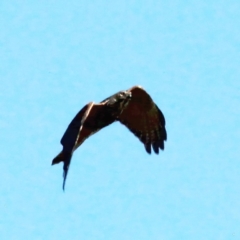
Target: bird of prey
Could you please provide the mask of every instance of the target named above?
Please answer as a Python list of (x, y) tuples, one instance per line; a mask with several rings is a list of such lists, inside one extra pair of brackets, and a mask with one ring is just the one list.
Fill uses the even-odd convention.
[(66, 130), (61, 140), (61, 143), (63, 147), (62, 151), (52, 160), (52, 165), (63, 162), (63, 191), (64, 189), (66, 180), (71, 160), (73, 153), (88, 137), (114, 122), (118, 121), (127, 127), (144, 145), (147, 152), (151, 155), (151, 147), (155, 153), (158, 154), (160, 149), (164, 150), (164, 141), (167, 140), (167, 135), (165, 127), (165, 118), (161, 111), (153, 101), (149, 94), (140, 86), (134, 86), (128, 90), (119, 92), (107, 98), (99, 103), (90, 102), (81, 109), (73, 119)]

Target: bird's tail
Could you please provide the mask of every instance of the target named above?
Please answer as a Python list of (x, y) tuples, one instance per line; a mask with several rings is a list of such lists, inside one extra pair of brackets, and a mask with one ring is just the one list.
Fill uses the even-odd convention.
[(57, 164), (61, 162), (63, 162), (64, 163), (63, 168), (63, 191), (65, 187), (65, 184), (69, 168), (71, 160), (72, 155), (73, 154), (68, 152), (62, 151), (53, 159), (52, 164), (52, 165)]
[(64, 162), (65, 156), (64, 152), (62, 150), (52, 161), (52, 165), (57, 164), (61, 162)]

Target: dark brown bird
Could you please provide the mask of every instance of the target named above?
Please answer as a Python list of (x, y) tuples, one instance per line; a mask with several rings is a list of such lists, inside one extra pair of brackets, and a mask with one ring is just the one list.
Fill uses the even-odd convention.
[(63, 177), (63, 191), (64, 189), (72, 155), (75, 150), (90, 136), (105, 127), (116, 121), (118, 121), (125, 125), (144, 145), (147, 152), (151, 155), (151, 147), (157, 155), (160, 149), (164, 150), (164, 141), (167, 140), (167, 135), (165, 127), (165, 118), (160, 110), (146, 91), (140, 86), (134, 86), (128, 90), (119, 92), (113, 95), (99, 103), (90, 102), (81, 109), (70, 123), (61, 140), (61, 144), (63, 145), (63, 150), (52, 160), (52, 165), (62, 162), (64, 163), (63, 170), (64, 170)]

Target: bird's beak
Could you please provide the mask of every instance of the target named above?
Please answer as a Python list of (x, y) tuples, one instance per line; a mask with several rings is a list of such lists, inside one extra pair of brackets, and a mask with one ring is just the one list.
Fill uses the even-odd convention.
[(127, 92), (127, 97), (130, 98), (132, 97), (132, 93), (131, 92)]

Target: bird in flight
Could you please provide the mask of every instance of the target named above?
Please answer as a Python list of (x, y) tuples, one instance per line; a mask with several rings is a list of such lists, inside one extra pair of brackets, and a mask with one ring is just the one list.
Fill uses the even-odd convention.
[(69, 124), (61, 140), (61, 143), (63, 147), (62, 151), (52, 160), (52, 165), (63, 162), (63, 191), (64, 189), (67, 176), (71, 160), (73, 153), (88, 137), (116, 121), (118, 121), (127, 127), (144, 145), (147, 153), (151, 154), (151, 148), (157, 155), (160, 149), (164, 150), (164, 143), (167, 139), (167, 133), (165, 127), (165, 119), (163, 114), (156, 104), (153, 101), (149, 94), (140, 86), (134, 86), (128, 90), (119, 92), (107, 98), (99, 103), (90, 102), (81, 109)]

